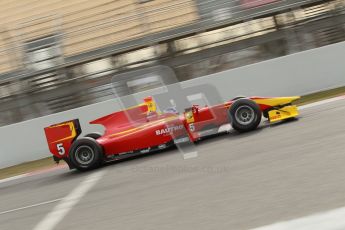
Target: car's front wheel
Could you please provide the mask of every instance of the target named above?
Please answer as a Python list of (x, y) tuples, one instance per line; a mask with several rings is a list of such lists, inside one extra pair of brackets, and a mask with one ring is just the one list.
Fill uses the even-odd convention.
[(102, 148), (96, 141), (96, 140), (90, 137), (82, 137), (84, 138), (77, 139), (72, 145), (69, 154), (69, 159), (72, 164), (76, 168), (81, 171), (85, 171), (93, 169), (99, 167), (103, 159), (102, 160), (103, 153)]
[(249, 99), (237, 99), (231, 106), (229, 110), (229, 115), (231, 124), (234, 129), (240, 132), (245, 132), (253, 130), (257, 128), (261, 121), (262, 115), (262, 113), (260, 108), (255, 102)]

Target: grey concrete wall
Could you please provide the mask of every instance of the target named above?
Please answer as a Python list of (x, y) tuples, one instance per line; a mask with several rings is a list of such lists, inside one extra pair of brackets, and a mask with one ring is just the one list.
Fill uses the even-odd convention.
[[(308, 93), (341, 86), (345, 86), (345, 42), (336, 44), (287, 56), (219, 73), (188, 81), (182, 83), (182, 87), (189, 87), (201, 84), (209, 84), (215, 86), (224, 100), (229, 99), (237, 95), (281, 96), (296, 95), (302, 95)], [(31, 120), (12, 125), (6, 126), (0, 128), (0, 168), (17, 164), (50, 156), (44, 135), (43, 128), (52, 124), (76, 118), (80, 119), (84, 134), (94, 131), (102, 131), (102, 127), (88, 124), (88, 121), (115, 111), (121, 108), (119, 101), (115, 99), (100, 103)], [(148, 91), (135, 95), (137, 99), (147, 95), (154, 94), (154, 91)]]
[(219, 91), (224, 98), (228, 98), (238, 95), (255, 95), (274, 96), (303, 95), (309, 93), (337, 87), (345, 85), (345, 42), (340, 43), (278, 58), (243, 67), (206, 76), (199, 80), (191, 80), (183, 83), (184, 87), (198, 84), (199, 82), (211, 84), (217, 87)]

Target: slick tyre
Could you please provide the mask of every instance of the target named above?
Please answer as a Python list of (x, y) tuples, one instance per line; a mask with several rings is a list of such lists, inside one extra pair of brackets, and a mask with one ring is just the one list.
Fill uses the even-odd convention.
[(82, 137), (84, 138), (77, 139), (72, 145), (69, 154), (69, 159), (73, 166), (80, 171), (85, 171), (93, 169), (98, 167), (101, 165), (103, 158), (103, 153), (102, 148), (96, 141), (96, 140), (90, 137)]
[(231, 106), (229, 110), (229, 115), (231, 124), (234, 129), (239, 132), (246, 132), (254, 130), (257, 128), (261, 121), (262, 115), (262, 113), (259, 106), (253, 101), (249, 99), (237, 99)]
[(235, 101), (239, 99), (246, 98), (245, 96), (236, 96), (236, 97), (231, 100), (234, 101)]
[(90, 133), (86, 135), (85, 136), (85, 137), (89, 137), (96, 140), (97, 139), (101, 137), (102, 135), (103, 134), (96, 132), (92, 132), (94, 133)]

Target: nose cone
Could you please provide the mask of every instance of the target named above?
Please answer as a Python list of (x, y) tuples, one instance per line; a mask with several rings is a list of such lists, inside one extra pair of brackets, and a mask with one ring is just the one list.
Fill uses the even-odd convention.
[(300, 96), (292, 96), (294, 97), (290, 97), (293, 101), (296, 100), (300, 99), (302, 97)]
[(282, 99), (286, 101), (288, 103), (292, 102), (293, 101), (297, 100), (301, 98), (300, 96), (294, 96), (290, 97), (282, 97)]
[(279, 97), (267, 98), (253, 99), (259, 104), (270, 106), (274, 106), (283, 105), (289, 104), (298, 99), (300, 99), (300, 96), (293, 96), (291, 97)]
[(288, 104), (292, 102), (301, 98), (300, 96), (294, 96), (290, 97), (279, 97), (274, 99), (273, 101), (276, 102), (273, 104), (278, 105), (283, 105)]

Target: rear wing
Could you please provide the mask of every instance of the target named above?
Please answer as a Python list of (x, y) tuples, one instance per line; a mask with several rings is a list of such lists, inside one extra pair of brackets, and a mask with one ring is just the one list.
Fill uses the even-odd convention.
[(80, 124), (78, 119), (68, 121), (57, 124), (52, 125), (48, 127), (44, 128), (45, 134), (50, 152), (56, 157), (61, 159), (62, 158), (66, 158), (68, 155), (69, 150), (71, 146), (74, 141), (81, 133), (81, 129)]

